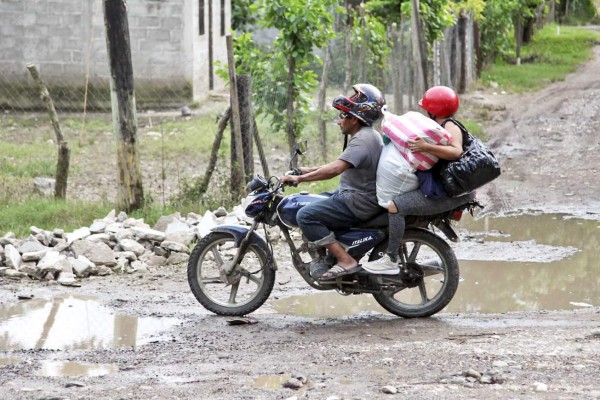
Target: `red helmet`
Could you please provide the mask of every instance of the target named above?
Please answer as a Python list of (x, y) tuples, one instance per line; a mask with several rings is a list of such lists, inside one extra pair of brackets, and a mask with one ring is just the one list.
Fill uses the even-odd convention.
[(454, 90), (445, 86), (434, 86), (425, 92), (422, 99), (418, 103), (418, 105), (432, 115), (437, 117), (444, 118), (449, 117), (457, 111), (459, 107), (459, 100), (458, 96)]

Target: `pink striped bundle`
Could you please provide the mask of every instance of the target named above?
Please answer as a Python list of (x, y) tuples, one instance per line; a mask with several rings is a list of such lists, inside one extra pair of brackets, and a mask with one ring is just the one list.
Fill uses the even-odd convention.
[(411, 111), (400, 116), (387, 112), (384, 113), (384, 118), (382, 124), (382, 132), (387, 135), (398, 150), (410, 165), (416, 169), (424, 171), (430, 169), (438, 160), (439, 158), (430, 153), (422, 152), (412, 152), (408, 147), (407, 140), (413, 140), (417, 137), (421, 137), (429, 143), (435, 144), (448, 145), (452, 140), (451, 134), (433, 120), (417, 112)]

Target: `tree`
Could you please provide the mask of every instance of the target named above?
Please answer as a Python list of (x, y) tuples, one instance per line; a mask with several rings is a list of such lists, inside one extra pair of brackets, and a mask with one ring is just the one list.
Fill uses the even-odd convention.
[(104, 8), (109, 65), (111, 74), (111, 97), (114, 129), (118, 138), (117, 151), (118, 179), (119, 188), (118, 193), (118, 205), (126, 211), (134, 210), (143, 207), (143, 192), (138, 150), (137, 149), (137, 121), (135, 111), (135, 97), (128, 24), (125, 0), (104, 0)]
[(281, 66), (286, 69), (285, 85), (286, 113), (286, 131), (289, 149), (293, 151), (296, 139), (304, 124), (303, 115), (296, 111), (300, 110), (307, 111), (308, 101), (306, 96), (316, 88), (316, 73), (309, 68), (316, 56), (313, 51), (316, 48), (320, 49), (326, 46), (328, 39), (333, 38), (333, 20), (331, 10), (337, 4), (337, 0), (259, 0), (258, 5), (261, 16), (261, 25), (267, 28), (276, 28), (280, 34), (274, 42), (273, 47), (276, 62), (285, 61), (282, 65), (277, 66), (279, 70), (277, 76), (281, 76)]

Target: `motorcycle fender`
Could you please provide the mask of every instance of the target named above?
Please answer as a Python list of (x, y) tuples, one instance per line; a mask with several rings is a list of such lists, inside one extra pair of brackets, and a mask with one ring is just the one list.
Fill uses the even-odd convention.
[(452, 226), (447, 222), (443, 221), (435, 225), (438, 229), (440, 229), (449, 240), (453, 242), (459, 242), (460, 240), (459, 236), (458, 235)]
[[(249, 230), (248, 228), (242, 226), (236, 225), (221, 225), (211, 229), (212, 232), (217, 232), (228, 233), (232, 235), (235, 240), (235, 244), (236, 248), (240, 246), (241, 242), (246, 236)], [(266, 251), (269, 247), (264, 239), (257, 234), (256, 232), (252, 232), (250, 239), (250, 243), (258, 246), (262, 246)], [(272, 269), (277, 270), (277, 266), (273, 255), (269, 250), (267, 252), (272, 261), (267, 264), (271, 265)]]

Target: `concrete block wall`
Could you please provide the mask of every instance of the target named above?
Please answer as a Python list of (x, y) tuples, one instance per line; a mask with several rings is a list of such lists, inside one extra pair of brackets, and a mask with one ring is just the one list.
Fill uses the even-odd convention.
[[(12, 81), (30, 81), (25, 65), (30, 62), (36, 64), (44, 80), (50, 84), (79, 86), (84, 84), (87, 76), (92, 84), (107, 84), (109, 75), (102, 0), (0, 0), (0, 78)], [(198, 100), (209, 95), (208, 28), (205, 35), (199, 35), (199, 5), (204, 1), (205, 17), (205, 26), (208, 27), (208, 2), (212, 1), (213, 21), (213, 60), (226, 61), (225, 37), (220, 34), (221, 7), (224, 8), (226, 31), (230, 31), (230, 0), (127, 0), (127, 5), (132, 57), (136, 87), (145, 85), (149, 87), (172, 86), (187, 86)], [(212, 88), (217, 91), (223, 90), (224, 84), (215, 75)]]

